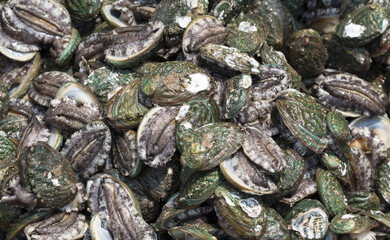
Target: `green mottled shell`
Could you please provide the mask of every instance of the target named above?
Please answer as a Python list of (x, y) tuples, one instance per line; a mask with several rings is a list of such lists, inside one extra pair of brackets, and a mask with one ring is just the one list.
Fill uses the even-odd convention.
[(65, 0), (66, 6), (70, 13), (72, 17), (73, 17), (86, 21), (92, 20), (94, 18), (100, 13), (100, 9), (102, 1), (100, 0)]
[(0, 162), (0, 189), (2, 189), (9, 179), (15, 174), (19, 172), (18, 163), (17, 164), (17, 159), (13, 157), (9, 157), (9, 158), (2, 159)]
[(216, 87), (215, 83), (212, 77), (205, 72), (204, 70), (189, 62), (171, 61), (173, 62), (153, 63), (147, 63), (140, 67), (137, 71), (142, 77), (140, 90), (151, 100), (157, 104), (164, 106), (179, 105), (191, 99), (209, 95)]
[(277, 196), (285, 196), (296, 188), (302, 180), (305, 174), (306, 166), (304, 159), (295, 151), (291, 149), (284, 151), (286, 160), (286, 166), (280, 173), (280, 177), (278, 187), (276, 193)]
[(205, 230), (197, 226), (196, 226), (188, 224), (187, 225), (174, 227), (169, 229), (169, 233), (174, 239), (179, 240), (191, 239), (208, 240), (217, 240), (217, 238), (212, 235)]
[(185, 1), (166, 0), (158, 4), (151, 20), (154, 21), (159, 21), (163, 22), (166, 27), (165, 31), (169, 36), (181, 34), (187, 26), (196, 16), (201, 15), (207, 14), (208, 10), (208, 1), (202, 0), (197, 0), (193, 2), (189, 3)]
[(267, 34), (267, 27), (260, 17), (260, 20), (255, 14), (251, 13), (241, 14), (236, 18), (234, 19), (228, 24), (229, 32), (226, 38), (226, 44), (227, 46), (236, 48), (242, 52), (245, 52), (249, 54), (253, 54), (259, 50), (263, 44), (266, 38)]
[(187, 122), (190, 123), (193, 129), (198, 128), (206, 124), (220, 121), (220, 115), (219, 110), (217, 105), (213, 99), (199, 99), (195, 100), (192, 100), (184, 104), (181, 108), (176, 118), (177, 123), (178, 127), (181, 123)]
[(352, 175), (353, 172), (351, 162), (347, 160), (342, 160), (332, 153), (327, 151), (325, 152), (324, 152), (321, 158), (321, 161), (332, 174), (336, 177), (346, 182), (347, 182)]
[(139, 102), (139, 81), (134, 81), (129, 84), (125, 86), (112, 97), (108, 102), (104, 109), (106, 119), (112, 127), (117, 128), (123, 128), (125, 129), (137, 127), (141, 121), (143, 116), (148, 112), (148, 108), (143, 105)]
[(158, 168), (146, 167), (143, 168), (140, 173), (136, 178), (143, 187), (145, 193), (152, 198), (157, 201), (166, 201), (171, 194), (176, 191), (178, 186), (180, 183), (179, 177), (180, 173), (179, 164), (177, 160), (172, 160), (166, 164), (166, 166)]
[(218, 186), (220, 181), (220, 175), (219, 170), (220, 169), (216, 168), (210, 171), (194, 172), (188, 180), (181, 191), (177, 199), (176, 203), (179, 208), (190, 208), (198, 206), (209, 198), (213, 194), (215, 190)]
[(235, 117), (243, 108), (248, 102), (251, 90), (252, 80), (250, 75), (245, 74), (241, 74), (227, 80), (227, 89), (225, 93), (224, 105), (223, 109), (224, 115), (222, 116), (226, 119), (230, 119)]
[(325, 206), (331, 217), (340, 214), (345, 213), (346, 209), (346, 205), (344, 201), (345, 196), (344, 196), (342, 188), (340, 184), (334, 175), (329, 171), (323, 169), (319, 167), (316, 171), (316, 180), (318, 188), (318, 191), (321, 201)]
[(377, 226), (377, 223), (369, 217), (355, 214), (342, 214), (335, 216), (332, 220), (329, 226), (331, 231), (332, 231), (337, 234), (338, 234), (361, 233), (369, 230)]
[(20, 136), (20, 131), (27, 125), (28, 119), (29, 118), (19, 115), (15, 116), (9, 115), (4, 118), (0, 120), (0, 131), (4, 131), (9, 138), (14, 139), (18, 139)]
[(292, 135), (300, 140), (310, 149), (319, 154), (327, 147), (327, 135), (325, 122), (326, 114), (325, 109), (312, 97), (299, 92), (298, 91), (286, 90), (276, 101), (276, 105), (284, 123), (290, 131)]
[(349, 144), (352, 139), (351, 132), (350, 134), (350, 129), (348, 126), (348, 122), (345, 117), (344, 115), (339, 112), (335, 111), (331, 111), (327, 113), (326, 119), (327, 127), (338, 145), (341, 149), (347, 158), (350, 154), (350, 149)]
[(258, 15), (263, 18), (267, 26), (268, 32), (266, 41), (272, 46), (277, 49), (281, 49), (284, 43), (284, 41), (288, 34), (289, 28), (289, 23), (288, 16), (285, 11), (281, 2), (273, 0), (264, 0), (262, 1), (253, 1), (252, 4), (253, 11)]
[(218, 20), (227, 22), (228, 21), (233, 18), (247, 5), (249, 1), (245, 0), (225, 0), (218, 2), (218, 3), (215, 7), (214, 6), (212, 12), (214, 17), (218, 18)]
[(337, 27), (336, 32), (338, 36), (342, 41), (345, 45), (350, 46), (359, 47), (364, 45), (368, 43), (377, 37), (387, 29), (388, 23), (386, 10), (378, 4), (369, 4), (357, 9), (353, 11), (345, 18), (341, 21)]
[(287, 223), (285, 221), (280, 215), (277, 211), (272, 208), (267, 208), (266, 211), (266, 219), (267, 225), (265, 231), (261, 237), (257, 240), (285, 240), (289, 239), (288, 236), (289, 235)]
[(283, 70), (285, 70), (288, 76), (289, 80), (292, 84), (292, 87), (298, 90), (301, 90), (307, 93), (308, 92), (305, 86), (301, 80), (302, 79), (301, 77), (294, 68), (290, 65), (286, 59), (284, 54), (280, 51), (276, 51), (273, 47), (269, 45), (265, 42), (259, 53), (261, 57), (261, 58), (265, 64), (276, 65), (280, 66)]
[(104, 104), (107, 103), (111, 95), (115, 94), (115, 91), (124, 86), (134, 81), (139, 80), (139, 76), (133, 73), (125, 73), (105, 67), (103, 67), (93, 71), (88, 77), (85, 81), (84, 84), (91, 92), (95, 94), (99, 101)]
[(378, 197), (375, 193), (369, 192), (365, 192), (359, 191), (361, 192), (349, 192), (345, 194), (348, 203), (348, 207), (354, 209), (360, 209), (369, 211), (372, 210), (379, 210), (380, 206), (380, 201)]
[(224, 182), (215, 190), (215, 209), (221, 225), (222, 222), (235, 232), (241, 236), (250, 239), (257, 239), (264, 233), (266, 226), (266, 209), (261, 204), (260, 198), (247, 194), (243, 193), (236, 189), (226, 182)]
[(325, 235), (328, 229), (328, 218), (326, 210), (324, 206), (318, 200), (308, 199), (304, 199), (295, 205), (287, 214), (285, 218), (286, 222), (290, 225), (293, 230), (300, 233), (301, 236), (305, 239), (322, 239)]
[(10, 102), (9, 101), (9, 90), (1, 80), (0, 83), (0, 118), (3, 118), (4, 116), (8, 111)]
[(335, 111), (331, 111), (327, 113), (326, 120), (327, 126), (329, 130), (332, 135), (336, 140), (337, 141), (344, 141), (349, 142), (353, 139), (352, 138), (349, 127), (348, 126), (348, 122), (345, 117), (345, 116), (340, 113), (340, 112)]
[(11, 139), (7, 137), (5, 132), (0, 132), (0, 159), (5, 159), (11, 157), (15, 157), (16, 155), (17, 150), (17, 146)]
[(240, 148), (244, 133), (244, 131), (238, 126), (232, 123), (222, 122), (217, 123), (213, 123), (205, 125), (193, 131), (193, 135), (189, 135), (182, 141), (186, 141), (185, 147), (182, 152), (181, 161), (182, 166), (191, 168), (195, 170), (207, 170), (217, 166)]
[(19, 158), (19, 165), (22, 184), (33, 192), (38, 197), (38, 205), (42, 207), (57, 208), (62, 207), (71, 202), (76, 195), (77, 191), (75, 174), (69, 162), (62, 154), (45, 143), (39, 142), (31, 147), (27, 147), (21, 154)]
[(379, 192), (385, 201), (389, 204), (390, 204), (390, 156), (388, 156), (385, 161), (379, 167), (378, 171), (377, 184)]
[(372, 218), (385, 225), (388, 227), (390, 227), (390, 213), (386, 213), (386, 214), (378, 210), (376, 211), (374, 210), (368, 211), (363, 210), (358, 213), (360, 214), (371, 217)]

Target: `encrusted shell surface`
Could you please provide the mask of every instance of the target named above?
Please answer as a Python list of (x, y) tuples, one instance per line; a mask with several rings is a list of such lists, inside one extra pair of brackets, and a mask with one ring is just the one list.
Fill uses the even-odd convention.
[(19, 164), (21, 179), (24, 186), (32, 191), (37, 197), (39, 206), (55, 208), (62, 207), (71, 202), (77, 194), (76, 177), (72, 168), (69, 162), (62, 154), (45, 143), (38, 142), (32, 146), (24, 149), (19, 158)]

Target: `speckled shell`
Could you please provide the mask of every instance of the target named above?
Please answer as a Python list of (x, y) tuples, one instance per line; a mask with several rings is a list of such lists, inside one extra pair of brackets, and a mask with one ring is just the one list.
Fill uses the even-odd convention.
[(132, 130), (128, 130), (124, 132), (120, 131), (114, 131), (113, 138), (113, 147), (112, 145), (113, 153), (113, 162), (115, 167), (119, 170), (122, 175), (126, 176), (135, 177), (140, 172), (142, 165), (137, 151), (136, 138), (136, 132)]
[(286, 59), (285, 55), (281, 52), (276, 50), (265, 42), (259, 53), (262, 59), (264, 64), (276, 65), (280, 66), (283, 70), (285, 70), (288, 76), (289, 84), (291, 84), (293, 88), (300, 90), (301, 90), (307, 93), (308, 92), (305, 86), (301, 80), (302, 78), (297, 72), (288, 62)]
[(293, 90), (286, 90), (276, 101), (276, 105), (284, 123), (293, 135), (296, 138), (300, 140), (310, 149), (319, 154), (326, 148), (327, 144), (326, 126), (325, 123), (326, 113), (324, 108), (316, 102), (314, 98)]
[(237, 71), (250, 74), (256, 74), (260, 73), (260, 63), (256, 60), (245, 53), (241, 52), (235, 48), (209, 43), (209, 44), (203, 46), (200, 50), (201, 57), (207, 61), (211, 62), (211, 63), (219, 65), (230, 70)]
[(242, 52), (245, 52), (251, 55), (257, 52), (262, 46), (267, 36), (267, 27), (263, 20), (255, 14), (250, 12), (246, 14), (241, 14), (236, 18), (231, 20), (228, 25), (229, 32), (226, 38), (226, 44), (230, 47), (236, 48)]
[(262, 205), (260, 198), (243, 193), (236, 189), (226, 182), (224, 182), (215, 190), (215, 203), (214, 208), (217, 214), (219, 220), (219, 224), (231, 237), (237, 238), (238, 236), (250, 239), (257, 239), (262, 235), (265, 230), (266, 220), (266, 209)]
[(21, 154), (19, 158), (19, 165), (22, 184), (36, 195), (38, 199), (38, 205), (42, 207), (56, 208), (64, 206), (72, 201), (76, 195), (77, 191), (76, 182), (76, 177), (72, 168), (69, 162), (62, 154), (45, 143), (41, 143), (39, 142), (31, 147), (27, 147)]
[(364, 210), (368, 211), (373, 210), (379, 210), (380, 206), (380, 200), (376, 194), (372, 192), (366, 192), (361, 191), (357, 192), (351, 192), (345, 193), (345, 196), (347, 200), (348, 204), (348, 208), (351, 208), (355, 210)]
[[(280, 175), (279, 181), (276, 192), (274, 193), (277, 197), (284, 196), (296, 189), (303, 179), (306, 169), (306, 165), (304, 159), (295, 151), (291, 149), (287, 149), (289, 150), (284, 151), (285, 158), (286, 160), (286, 164), (285, 168), (281, 170)], [(275, 195), (270, 195), (273, 196)]]
[(221, 162), (226, 159), (236, 151), (237, 151), (241, 144), (244, 134), (242, 129), (238, 126), (232, 123), (220, 122), (222, 123), (210, 123), (194, 130), (192, 135), (189, 135), (184, 141), (188, 142), (185, 149), (182, 149), (181, 164), (185, 167), (189, 167), (195, 170), (207, 170), (216, 166)]
[[(124, 68), (133, 66), (141, 62), (152, 54), (156, 50), (159, 43), (163, 38), (164, 26), (163, 22), (149, 22), (143, 26), (142, 25), (134, 26), (137, 30), (135, 32), (132, 27), (117, 28), (113, 30), (110, 37), (112, 37), (112, 44), (105, 48), (104, 52), (105, 54), (105, 61), (109, 64), (115, 67), (119, 67)], [(137, 38), (132, 39), (125, 34), (136, 35), (145, 34), (145, 37), (137, 39)], [(143, 27), (140, 29), (138, 28)], [(123, 41), (126, 40), (127, 42)]]
[(284, 154), (282, 150), (277, 143), (273, 140), (271, 136), (261, 131), (254, 127), (246, 126), (242, 146), (244, 152), (249, 159), (259, 166), (264, 170), (269, 173), (273, 173), (280, 172), (286, 165), (286, 160)]
[(49, 72), (45, 72), (41, 74), (32, 80), (31, 86), (28, 93), (31, 98), (36, 102), (43, 106), (49, 106), (51, 100), (55, 98), (58, 89), (68, 82), (77, 82), (74, 78), (67, 74), (63, 72), (57, 71), (51, 71)]
[(71, 213), (59, 213), (52, 216), (44, 220), (33, 223), (28, 225), (24, 228), (24, 232), (29, 240), (35, 238), (39, 239), (52, 238), (62, 239), (66, 238), (71, 239), (78, 239), (82, 238), (88, 229), (88, 223), (86, 223), (86, 218), (83, 214), (79, 214), (75, 212)]
[(112, 96), (124, 86), (129, 84), (134, 81), (139, 80), (139, 76), (137, 74), (121, 72), (120, 71), (105, 67), (101, 67), (93, 71), (83, 83), (92, 93), (94, 93), (98, 100), (103, 104), (107, 103)]
[(227, 80), (227, 88), (225, 92), (224, 105), (223, 109), (224, 113), (223, 115), (225, 119), (230, 119), (235, 117), (242, 109), (247, 103), (249, 99), (252, 82), (251, 76), (246, 74), (241, 74)]
[(11, 139), (7, 137), (5, 132), (1, 131), (0, 132), (0, 147), (1, 145), (0, 152), (0, 159), (5, 159), (9, 157), (15, 157), (17, 153), (17, 145)]
[(134, 127), (138, 126), (144, 116), (148, 110), (148, 108), (139, 102), (139, 92), (140, 81), (134, 81), (129, 84), (125, 86), (114, 95), (108, 102), (104, 109), (105, 117), (108, 121), (111, 126), (115, 128), (124, 129), (134, 128)]
[(377, 183), (378, 189), (379, 191), (384, 200), (389, 204), (390, 204), (390, 157), (388, 156), (385, 161), (380, 166), (379, 164), (378, 175)]
[(264, 232), (258, 240), (271, 240), (269, 239), (278, 240), (287, 240), (289, 235), (288, 232), (288, 226), (284, 219), (280, 215), (277, 211), (272, 208), (266, 208), (266, 221), (267, 223), (266, 228)]
[(179, 164), (177, 159), (169, 162), (164, 166), (159, 168), (144, 167), (136, 179), (142, 186), (144, 190), (145, 194), (151, 197), (155, 200), (160, 202), (165, 201), (170, 197), (173, 192), (177, 191), (177, 188), (180, 182), (179, 179), (180, 175)]
[(152, 63), (147, 63), (140, 67), (137, 71), (142, 77), (140, 89), (150, 100), (162, 106), (179, 105), (191, 99), (209, 95), (216, 87), (215, 83), (212, 77), (205, 72), (204, 70), (189, 62), (174, 62)]
[(145, 222), (140, 214), (140, 210), (138, 202), (132, 191), (121, 181), (107, 174), (96, 174), (87, 181), (87, 191), (89, 206), (89, 208), (92, 214), (98, 213), (104, 227), (109, 229), (115, 239), (121, 240), (158, 239), (151, 226)]
[(346, 204), (344, 201), (345, 197), (343, 193), (342, 187), (334, 175), (330, 172), (319, 167), (318, 167), (316, 171), (316, 180), (318, 187), (318, 191), (321, 201), (327, 209), (328, 213), (332, 216), (345, 213), (346, 209)]
[(320, 103), (334, 110), (339, 110), (361, 114), (368, 116), (377, 115), (383, 115), (385, 111), (385, 107), (388, 103), (388, 101), (383, 95), (367, 82), (353, 74), (327, 69), (316, 79), (316, 84), (318, 85), (317, 94)]
[(213, 194), (215, 190), (218, 186), (221, 178), (218, 167), (214, 169), (209, 171), (199, 172), (194, 172), (186, 182), (177, 199), (176, 202), (177, 207), (182, 208), (190, 208), (197, 207), (209, 198)]
[(109, 127), (101, 121), (92, 121), (78, 131), (74, 133), (67, 139), (61, 152), (70, 162), (77, 176), (85, 179), (96, 173), (102, 167), (109, 157), (111, 149), (111, 133)]
[(325, 165), (329, 172), (330, 172), (336, 177), (339, 179), (343, 180), (344, 182), (348, 182), (353, 173), (352, 168), (351, 162), (348, 160), (343, 160), (337, 157), (337, 156), (330, 152), (326, 151), (327, 152), (324, 152), (321, 158), (321, 163)]
[(1, 80), (0, 83), (0, 118), (3, 118), (8, 111), (9, 107), (9, 90)]
[(160, 167), (165, 165), (171, 158), (176, 150), (175, 129), (175, 118), (179, 110), (179, 107), (156, 107), (151, 109), (146, 113), (137, 129), (137, 149), (141, 160), (147, 165), (153, 167)]
[(367, 216), (365, 216), (354, 214), (342, 214), (335, 216), (332, 220), (329, 226), (331, 231), (332, 231), (338, 234), (359, 233), (361, 233), (369, 230), (377, 226), (377, 223), (373, 220)]
[(280, 0), (274, 1), (276, 0), (266, 0), (264, 1), (256, 1), (252, 2), (252, 6), (254, 13), (262, 17), (266, 24), (267, 25), (268, 33), (266, 41), (272, 46), (277, 49), (281, 49), (287, 36), (289, 31), (288, 22), (289, 22), (287, 13), (284, 9), (282, 4)]
[(222, 22), (211, 16), (207, 15), (203, 15), (190, 22), (183, 34), (182, 49), (185, 55), (187, 60), (196, 61), (199, 51), (201, 47), (208, 43), (223, 44), (228, 33), (228, 29), (224, 27)]
[[(12, 0), (7, 2), (2, 11), (7, 14), (2, 15), (7, 17), (3, 19), (9, 26), (7, 34), (13, 36), (18, 36), (18, 39), (27, 42), (33, 38), (34, 40), (48, 45), (58, 38), (66, 35), (70, 35), (72, 31), (70, 16), (66, 8), (54, 0)], [(9, 29), (13, 29), (12, 33)]]
[(387, 14), (384, 8), (377, 4), (368, 4), (364, 6), (355, 10), (349, 14), (346, 18), (341, 21), (336, 30), (337, 35), (342, 41), (346, 45), (355, 46), (357, 47), (362, 46), (368, 43), (377, 37), (387, 29), (388, 23)]
[(336, 142), (342, 150), (345, 156), (348, 157), (350, 153), (350, 151), (349, 144), (352, 139), (350, 131), (348, 124), (348, 122), (345, 118), (340, 112), (335, 111), (331, 111), (327, 113), (326, 119), (327, 127), (329, 130), (332, 136), (335, 140)]

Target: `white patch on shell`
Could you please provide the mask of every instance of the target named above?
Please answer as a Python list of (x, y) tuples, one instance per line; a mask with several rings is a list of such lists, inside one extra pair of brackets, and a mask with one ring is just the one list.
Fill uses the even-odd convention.
[(382, 23), (382, 28), (380, 32), (381, 33), (382, 33), (387, 29), (389, 21), (387, 21), (389, 20), (385, 18)]
[(179, 112), (176, 117), (175, 120), (179, 121), (183, 119), (185, 117), (189, 110), (190, 106), (186, 104), (185, 104), (180, 108)]
[(184, 86), (187, 91), (193, 94), (195, 94), (201, 91), (208, 90), (210, 90), (210, 77), (203, 73), (195, 73), (190, 75), (189, 76), (190, 79), (188, 79), (188, 78), (184, 80)]
[(346, 37), (353, 38), (360, 37), (365, 30), (365, 26), (360, 25), (352, 23), (350, 23), (345, 26), (343, 36)]
[(191, 123), (186, 121), (186, 122), (181, 123), (181, 127), (182, 126), (187, 129), (191, 129), (193, 127)]
[(256, 32), (257, 31), (257, 27), (255, 25), (251, 25), (251, 23), (244, 21), (245, 22), (240, 22), (238, 29), (239, 31), (248, 33), (252, 32)]
[(249, 88), (252, 84), (252, 80), (250, 75), (244, 75), (241, 80), (240, 82), (240, 86), (245, 89)]
[(52, 181), (53, 185), (58, 187), (59, 185), (60, 187), (59, 180), (57, 179), (52, 179)]
[(223, 196), (227, 204), (232, 207), (237, 206), (235, 204), (230, 198), (228, 193), (224, 193)]
[(339, 219), (349, 219), (354, 218), (357, 216), (350, 214), (346, 214), (344, 215)]
[(221, 21), (223, 20), (224, 10), (222, 10), (218, 16), (218, 18), (217, 19)]
[(175, 20), (176, 22), (180, 27), (184, 29), (185, 28), (186, 28), (191, 21), (191, 17), (189, 16), (176, 16)]
[(187, 0), (187, 6), (191, 9), (197, 8), (198, 6), (198, 0)]
[(262, 210), (261, 206), (256, 199), (252, 198), (248, 198), (248, 199), (239, 200), (239, 202), (238, 202), (243, 211), (247, 213), (248, 216), (252, 218), (256, 218), (259, 217), (262, 212)]

